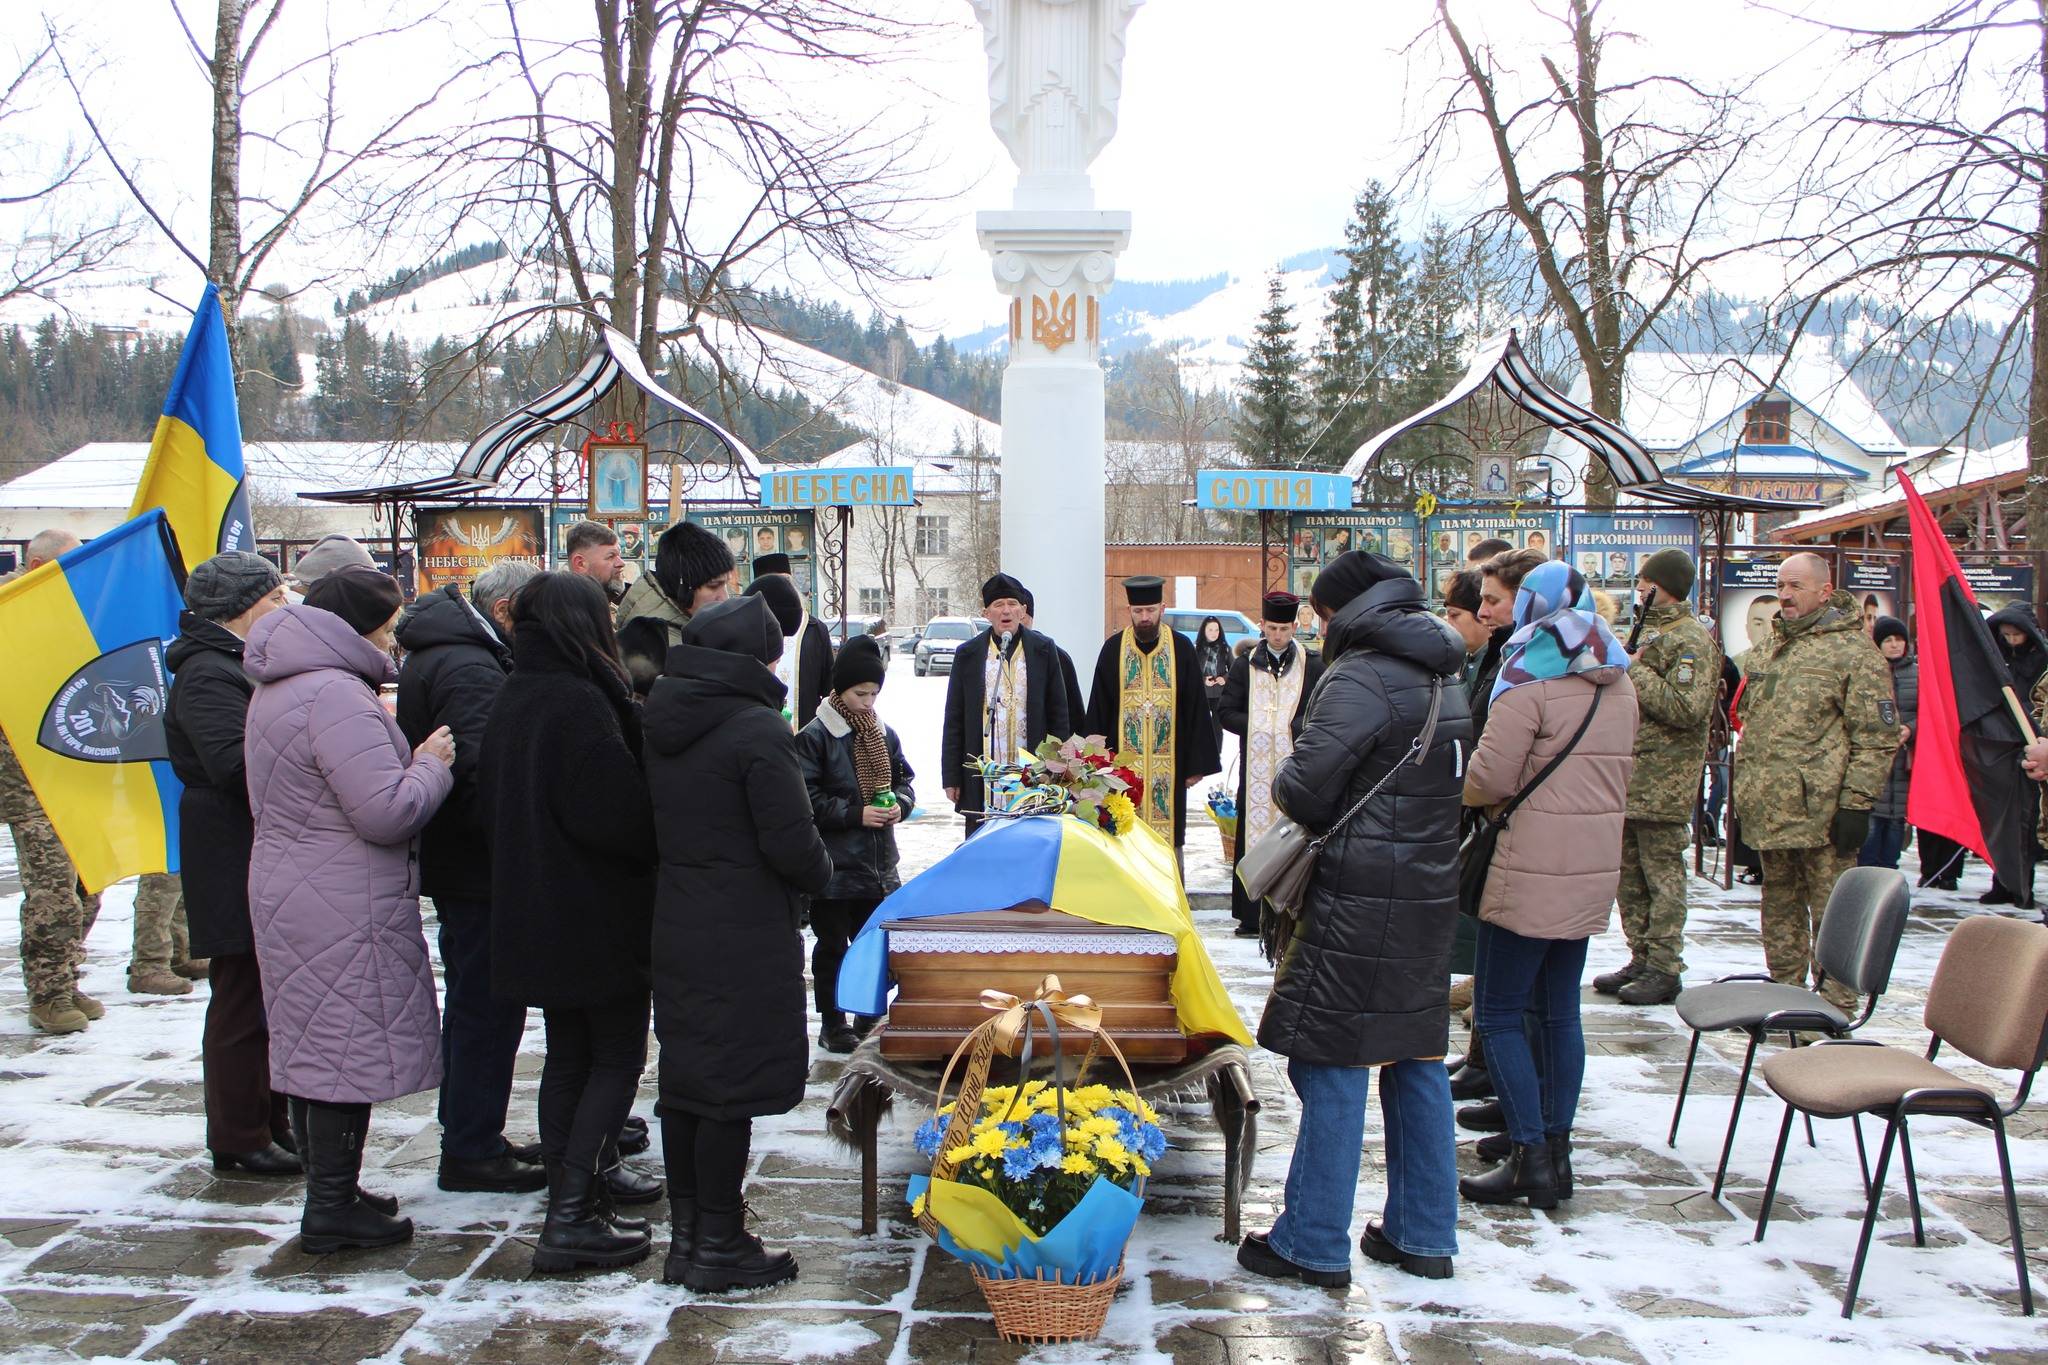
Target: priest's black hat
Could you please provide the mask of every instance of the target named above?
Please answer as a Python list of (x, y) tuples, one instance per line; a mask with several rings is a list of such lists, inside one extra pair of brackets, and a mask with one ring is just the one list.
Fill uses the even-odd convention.
[(1160, 605), (1163, 601), (1164, 580), (1157, 575), (1137, 575), (1126, 578), (1123, 582), (1127, 603), (1133, 606)]
[(757, 576), (764, 574), (775, 574), (788, 575), (792, 572), (790, 558), (786, 553), (775, 552), (754, 556), (752, 561), (753, 573)]
[(981, 595), (983, 607), (991, 606), (997, 601), (1007, 599), (1022, 602), (1025, 590), (1019, 581), (1006, 573), (998, 572), (982, 584)]
[(1276, 623), (1292, 623), (1298, 619), (1299, 597), (1290, 592), (1276, 590), (1264, 594), (1262, 601), (1262, 621)]

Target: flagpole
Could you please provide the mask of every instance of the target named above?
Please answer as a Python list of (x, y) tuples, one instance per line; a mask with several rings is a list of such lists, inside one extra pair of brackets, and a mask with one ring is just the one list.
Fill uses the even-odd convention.
[(2001, 692), (2016, 720), (2027, 744), (2031, 745), (2038, 740), (2038, 736), (2029, 716), (2018, 700), (2012, 686), (2003, 686)]

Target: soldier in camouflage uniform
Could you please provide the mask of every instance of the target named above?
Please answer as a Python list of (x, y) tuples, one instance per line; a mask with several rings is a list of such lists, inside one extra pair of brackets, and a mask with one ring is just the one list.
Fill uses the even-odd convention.
[(180, 876), (169, 873), (142, 873), (136, 894), (131, 959), (128, 970), (128, 989), (136, 994), (183, 995), (193, 990), (192, 981), (206, 977), (206, 963), (191, 961), (188, 929)]
[[(99, 896), (83, 892), (73, 866), (34, 793), (6, 736), (0, 733), (0, 814), (11, 830), (22, 891), (20, 952), (33, 1026), (42, 1031), (64, 1033), (78, 1032), (105, 1013), (99, 1002), (78, 992), (78, 974), (85, 957), (85, 938), (98, 914)], [(79, 545), (77, 536), (47, 530), (31, 540), (23, 569), (0, 579), (7, 582)]]
[[(1763, 864), (1762, 937), (1770, 975), (1782, 983), (1809, 986), (1812, 942), (1836, 879), (1854, 862), (1868, 832), (1871, 808), (1887, 780), (1899, 739), (1898, 718), (1886, 664), (1862, 628), (1861, 614), (1852, 595), (1834, 589), (1827, 562), (1812, 554), (1795, 554), (1780, 564), (1778, 579), (1782, 609), (1767, 642), (1753, 649), (1739, 716), (1743, 729), (1735, 767), (1735, 801), (1746, 839), (1759, 850)], [(1822, 992), (1837, 1007), (1853, 1014), (1857, 998), (1831, 982)]]
[(1620, 969), (1594, 978), (1594, 988), (1634, 1006), (1673, 1001), (1682, 987), (1684, 927), (1687, 913), (1685, 860), (1687, 823), (1696, 808), (1709, 724), (1718, 698), (1721, 653), (1688, 601), (1696, 580), (1696, 566), (1684, 551), (1665, 548), (1646, 559), (1637, 586), (1644, 624), (1628, 674), (1636, 689), (1640, 718), (1624, 825), (1618, 898), (1631, 960)]

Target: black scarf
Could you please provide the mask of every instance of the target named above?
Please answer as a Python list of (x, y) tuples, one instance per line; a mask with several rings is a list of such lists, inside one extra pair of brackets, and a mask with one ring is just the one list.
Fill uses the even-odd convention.
[(1283, 677), (1298, 653), (1295, 642), (1290, 641), (1285, 650), (1277, 655), (1272, 652), (1267, 642), (1262, 639), (1252, 652), (1251, 665), (1269, 672), (1276, 678)]

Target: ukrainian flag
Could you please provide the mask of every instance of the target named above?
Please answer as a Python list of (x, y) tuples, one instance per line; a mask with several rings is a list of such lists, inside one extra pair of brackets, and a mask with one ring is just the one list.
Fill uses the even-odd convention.
[(222, 551), (255, 549), (253, 523), (247, 494), (239, 414), (230, 349), (217, 289), (209, 283), (196, 311), (153, 437), (145, 468), (130, 509), (131, 519), (152, 508), (162, 508), (175, 532), (187, 571)]
[(7, 665), (0, 672), (0, 726), (87, 889), (94, 891), (137, 873), (178, 870), (177, 810), (181, 788), (169, 765), (163, 717), (170, 683), (163, 652), (178, 631), (182, 572), (164, 511), (153, 510), (0, 587), (0, 638), (7, 641)]

